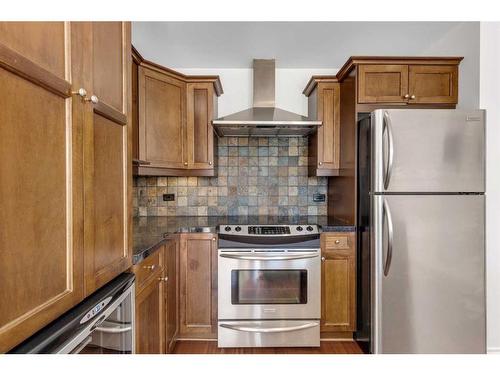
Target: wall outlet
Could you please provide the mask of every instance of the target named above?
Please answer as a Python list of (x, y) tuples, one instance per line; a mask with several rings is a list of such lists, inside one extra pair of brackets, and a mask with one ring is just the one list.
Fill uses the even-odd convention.
[(174, 201), (175, 199), (175, 194), (163, 194), (163, 201)]
[(326, 200), (326, 196), (325, 194), (315, 193), (313, 196), (313, 201), (316, 202), (325, 202)]

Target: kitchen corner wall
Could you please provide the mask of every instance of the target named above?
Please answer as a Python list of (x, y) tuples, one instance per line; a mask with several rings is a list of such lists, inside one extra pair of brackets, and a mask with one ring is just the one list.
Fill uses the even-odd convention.
[[(134, 216), (183, 216), (268, 215), (290, 216), (305, 215), (327, 215), (327, 202), (313, 202), (314, 193), (327, 194), (327, 177), (308, 177), (307, 166), (307, 138), (292, 137), (276, 138), (246, 138), (225, 137), (218, 140), (217, 177), (135, 177), (133, 190)], [(163, 201), (163, 194), (175, 193), (175, 201)]]

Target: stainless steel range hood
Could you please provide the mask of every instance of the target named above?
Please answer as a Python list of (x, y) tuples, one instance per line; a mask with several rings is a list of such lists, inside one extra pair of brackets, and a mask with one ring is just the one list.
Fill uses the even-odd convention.
[(311, 120), (304, 116), (280, 109), (275, 107), (275, 59), (270, 60), (254, 59), (253, 68), (254, 72), (253, 85), (253, 99), (254, 107), (211, 121), (218, 136), (249, 136), (260, 137), (283, 136), (306, 136), (315, 132), (318, 127), (322, 125), (322, 121)]

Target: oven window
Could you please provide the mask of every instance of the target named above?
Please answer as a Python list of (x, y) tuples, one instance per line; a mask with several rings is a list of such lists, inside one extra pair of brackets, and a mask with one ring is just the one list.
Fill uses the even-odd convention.
[(285, 270), (281, 269), (277, 270), (231, 270), (231, 291), (232, 304), (307, 304), (307, 270)]

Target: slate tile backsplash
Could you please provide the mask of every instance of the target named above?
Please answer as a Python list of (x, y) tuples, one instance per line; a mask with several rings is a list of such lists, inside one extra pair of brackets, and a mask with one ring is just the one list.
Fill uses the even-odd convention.
[[(225, 137), (218, 140), (218, 170), (217, 177), (135, 177), (133, 190), (134, 216), (201, 216), (274, 215), (283, 216), (312, 215), (327, 215), (327, 202), (313, 202), (313, 195), (317, 193), (327, 194), (327, 177), (308, 177), (307, 167), (308, 157), (307, 138), (292, 137), (282, 138), (247, 138)], [(175, 201), (163, 201), (163, 194), (175, 194)]]

